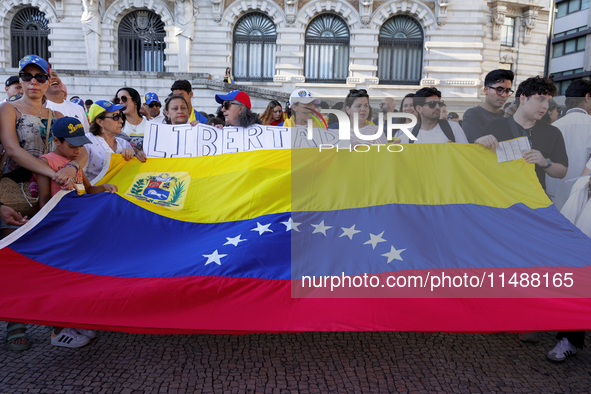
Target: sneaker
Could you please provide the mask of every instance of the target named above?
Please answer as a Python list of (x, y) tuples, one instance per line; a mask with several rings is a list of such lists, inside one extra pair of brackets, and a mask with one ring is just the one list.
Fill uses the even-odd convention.
[(96, 333), (94, 330), (82, 329), (73, 329), (81, 335), (85, 336), (91, 339), (97, 338), (96, 337)]
[(555, 362), (564, 362), (567, 357), (576, 355), (576, 347), (569, 342), (567, 338), (562, 338), (555, 347), (555, 348), (548, 352), (547, 356), (546, 356), (548, 360)]
[(51, 344), (56, 346), (60, 346), (72, 348), (76, 348), (84, 346), (90, 343), (91, 339), (83, 335), (81, 335), (73, 329), (69, 328), (64, 328), (59, 334), (55, 334), (55, 330), (51, 332)]
[(539, 333), (535, 332), (531, 332), (529, 333), (525, 333), (521, 334), (519, 339), (523, 342), (537, 343), (539, 340)]

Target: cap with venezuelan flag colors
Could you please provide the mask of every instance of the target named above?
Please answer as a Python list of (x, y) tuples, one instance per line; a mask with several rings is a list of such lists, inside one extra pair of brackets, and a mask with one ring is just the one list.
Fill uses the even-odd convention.
[(99, 115), (104, 112), (114, 112), (119, 111), (126, 107), (123, 105), (117, 105), (110, 102), (106, 100), (98, 100), (92, 104), (88, 113), (89, 121), (93, 122), (95, 118)]

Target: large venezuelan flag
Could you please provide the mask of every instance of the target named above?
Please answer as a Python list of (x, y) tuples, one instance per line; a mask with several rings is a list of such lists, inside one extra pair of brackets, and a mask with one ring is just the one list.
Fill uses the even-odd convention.
[(591, 241), (559, 213), (543, 193), (532, 167), (521, 160), (499, 164), (494, 154), (479, 146), (458, 144), (407, 145), (400, 154), (373, 147), (368, 153), (314, 149), (258, 151), (188, 159), (150, 159), (143, 164), (135, 160), (124, 164), (118, 155), (111, 158), (111, 170), (101, 181), (118, 185), (120, 193), (91, 195), (59, 194), (21, 233), (3, 241), (6, 246), (0, 252), (0, 319), (44, 324), (143, 333), (229, 333), (370, 330), (475, 332), (590, 329)]

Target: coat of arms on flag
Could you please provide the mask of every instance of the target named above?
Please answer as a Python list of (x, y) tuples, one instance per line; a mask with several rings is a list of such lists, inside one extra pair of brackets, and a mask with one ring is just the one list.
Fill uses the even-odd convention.
[(183, 208), (186, 195), (190, 182), (190, 174), (186, 172), (162, 173), (150, 172), (152, 173), (141, 173), (136, 176), (132, 184), (127, 191), (126, 195), (131, 196), (139, 200), (154, 204), (174, 210), (179, 210)]

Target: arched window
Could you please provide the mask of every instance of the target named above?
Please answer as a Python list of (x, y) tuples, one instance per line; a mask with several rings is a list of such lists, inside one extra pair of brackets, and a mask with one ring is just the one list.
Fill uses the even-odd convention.
[(49, 32), (48, 21), (43, 13), (37, 8), (30, 7), (22, 10), (17, 13), (11, 23), (11, 59), (12, 67), (18, 67), (20, 59), (29, 54), (34, 54), (39, 56), (46, 60), (49, 60), (49, 42), (48, 38)]
[(344, 20), (333, 14), (323, 14), (312, 20), (307, 29), (305, 37), (305, 74), (306, 82), (322, 82), (345, 83), (348, 75), (349, 51), (350, 36), (348, 27)]
[(407, 16), (395, 16), (384, 23), (380, 31), (378, 38), (379, 42), (378, 55), (378, 77), (381, 84), (414, 85), (418, 85), (421, 79), (423, 66), (423, 44), (424, 38), (422, 29), (418, 22), (412, 18)]
[(166, 34), (164, 28), (164, 24), (159, 16), (153, 12), (141, 10), (132, 12), (124, 17), (119, 25), (118, 34), (118, 48), (119, 70), (134, 71), (146, 71), (161, 72), (165, 71), (164, 66), (165, 57), (164, 52), (166, 45), (164, 41)]
[(276, 54), (276, 44), (277, 36), (276, 27), (272, 20), (264, 14), (258, 13), (249, 13), (241, 18), (237, 23), (234, 31), (233, 40), (233, 76), (238, 81), (272, 81), (275, 74)]

